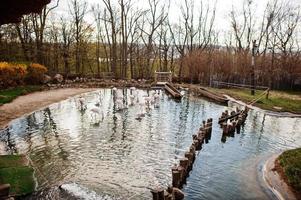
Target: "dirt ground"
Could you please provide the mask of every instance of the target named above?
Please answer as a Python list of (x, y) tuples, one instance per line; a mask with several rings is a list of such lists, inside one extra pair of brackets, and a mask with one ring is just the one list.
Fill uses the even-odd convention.
[(5, 104), (1, 106), (0, 107), (0, 129), (5, 127), (10, 121), (19, 117), (20, 117), (25, 114), (30, 113), (38, 109), (59, 101), (66, 99), (69, 97), (77, 95), (83, 93), (95, 90), (96, 89), (90, 88), (66, 88), (64, 89), (56, 89), (47, 91), (37, 92), (32, 93), (27, 95), (21, 96), (17, 98), (13, 101), (10, 103)]

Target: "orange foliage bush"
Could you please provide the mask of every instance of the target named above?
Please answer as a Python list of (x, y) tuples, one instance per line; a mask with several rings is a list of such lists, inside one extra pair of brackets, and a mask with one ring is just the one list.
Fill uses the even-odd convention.
[(44, 75), (47, 71), (47, 68), (44, 66), (39, 64), (33, 63), (28, 66), (24, 64), (11, 63), (5, 62), (0, 62), (0, 88), (5, 88), (20, 85), (24, 83), (24, 81), (25, 81), (30, 84), (35, 84), (42, 83)]
[(40, 64), (35, 63), (31, 63), (27, 68), (27, 71), (26, 82), (30, 84), (38, 84), (43, 82), (44, 75), (47, 71), (47, 68), (44, 66)]
[(10, 63), (4, 62), (0, 62), (0, 86), (1, 88), (6, 87), (15, 86), (19, 84), (22, 84), (25, 77), (27, 73), (26, 69), (26, 65), (20, 64)]

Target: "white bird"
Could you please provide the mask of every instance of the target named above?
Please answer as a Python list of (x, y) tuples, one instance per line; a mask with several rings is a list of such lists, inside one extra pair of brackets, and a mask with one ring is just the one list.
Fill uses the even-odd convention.
[(130, 101), (130, 105), (134, 105), (135, 96), (133, 95), (129, 95)]
[(159, 107), (159, 103), (160, 97), (158, 93), (157, 92), (154, 96), (154, 99), (155, 103), (154, 107), (157, 108)]
[(90, 110), (92, 113), (95, 120), (97, 115), (99, 118), (101, 114), (102, 116), (102, 120), (104, 118), (103, 114), (100, 108), (96, 107), (92, 107), (94, 108), (90, 109)]
[(145, 103), (142, 101), (140, 101), (139, 104), (140, 110), (140, 114), (144, 113), (144, 112), (145, 108), (144, 110), (145, 106)]
[(81, 110), (85, 110), (86, 108), (85, 99), (82, 97), (80, 97), (78, 101), (79, 103), (79, 104)]
[(141, 120), (143, 116), (144, 118), (145, 114), (145, 103), (142, 101), (140, 101), (139, 104), (140, 110), (139, 108), (139, 113), (138, 113), (136, 118), (137, 120)]
[(160, 96), (158, 95), (160, 94), (156, 93), (154, 94), (154, 98), (157, 102), (158, 101)]
[(82, 106), (85, 102), (85, 99), (82, 97), (79, 98), (79, 102)]
[(123, 103), (122, 98), (117, 98), (116, 102), (117, 108), (118, 110), (122, 110), (123, 108)]
[(149, 107), (151, 99), (151, 97), (147, 96), (148, 97), (144, 97), (145, 105)]
[(151, 97), (150, 102), (151, 105), (154, 105), (156, 102), (154, 98), (155, 97)]
[(140, 91), (136, 90), (136, 95), (135, 95), (137, 98), (137, 103), (139, 103), (139, 92)]

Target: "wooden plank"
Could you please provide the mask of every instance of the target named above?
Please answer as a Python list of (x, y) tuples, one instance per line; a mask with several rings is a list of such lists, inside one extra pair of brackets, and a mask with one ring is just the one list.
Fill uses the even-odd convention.
[(236, 117), (242, 113), (240, 112), (236, 113), (234, 115), (230, 115), (227, 117), (220, 119), (219, 119), (218, 123), (221, 123), (227, 121), (228, 119), (232, 119), (232, 118)]
[(181, 93), (174, 87), (172, 85), (168, 83), (166, 83), (165, 86), (165, 90), (171, 94), (175, 99), (181, 99), (182, 97)]
[(218, 102), (220, 103), (227, 104), (227, 103), (229, 100), (227, 98), (219, 96), (206, 89), (202, 87), (200, 87), (199, 93), (200, 91), (201, 95), (213, 100)]

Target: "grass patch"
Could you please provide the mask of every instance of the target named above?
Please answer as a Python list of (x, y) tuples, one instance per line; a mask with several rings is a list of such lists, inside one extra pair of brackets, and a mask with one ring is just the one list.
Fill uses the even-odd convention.
[(24, 155), (1, 155), (0, 158), (0, 184), (4, 184), (9, 183), (11, 186), (10, 191), (10, 195), (17, 195), (17, 196), (29, 194), (33, 192), (35, 188), (35, 183), (33, 175), (34, 171), (32, 168), (27, 166), (27, 161)]
[(290, 185), (297, 191), (301, 191), (301, 148), (297, 148), (299, 149), (290, 150), (286, 151), (279, 156), (279, 162)]
[(42, 90), (42, 86), (34, 85), (30, 85), (28, 86), (21, 86), (19, 87), (2, 90), (0, 90), (0, 105), (2, 105), (6, 103), (8, 103), (12, 101), (19, 96), (28, 94), (36, 91), (40, 91)]
[[(283, 91), (270, 91), (269, 98), (270, 99), (266, 99), (264, 95), (255, 105), (264, 109), (278, 111), (285, 111), (295, 113), (301, 113), (301, 92), (296, 91), (292, 92), (291, 91), (287, 92)], [(247, 103), (251, 102), (253, 99), (257, 98), (261, 95), (263, 91), (261, 90), (257, 90), (254, 97), (253, 95), (252, 97), (250, 90), (248, 89), (231, 89), (233, 88), (226, 89), (222, 89), (210, 88), (208, 89), (212, 91), (221, 93), (226, 94), (234, 98), (239, 99)], [(277, 107), (281, 107), (278, 110)]]
[(33, 192), (35, 187), (35, 183), (33, 178), (33, 174), (34, 170), (32, 168), (28, 167), (12, 167), (8, 168), (4, 168), (0, 169), (0, 183), (9, 183), (11, 186), (10, 191), (10, 195), (19, 195), (17, 196), (29, 194)]
[(20, 166), (26, 166), (27, 164), (26, 158), (22, 155), (1, 155), (0, 158), (0, 169), (4, 168)]

